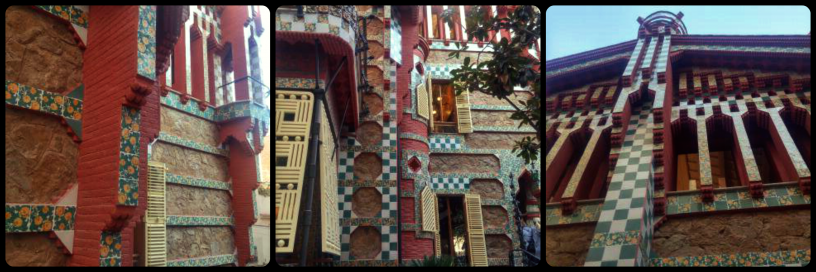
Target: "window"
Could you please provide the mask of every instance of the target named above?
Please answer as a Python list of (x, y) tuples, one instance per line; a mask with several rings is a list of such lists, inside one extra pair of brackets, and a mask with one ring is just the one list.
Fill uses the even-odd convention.
[(433, 132), (444, 133), (456, 133), (456, 108), (453, 87), (450, 83), (443, 84), (433, 84), (432, 105), (432, 111), (434, 127)]
[(433, 34), (432, 38), (442, 39), (439, 31), (438, 14), (433, 14), (432, 17), (432, 22)]
[(166, 85), (170, 87), (172, 87), (173, 83), (173, 72), (174, 58), (174, 54), (171, 54), (169, 57), (169, 63), (167, 71), (165, 75), (166, 81)]
[(472, 122), (470, 113), (469, 96), (469, 91), (462, 92), (459, 96), (456, 96), (453, 86), (450, 82), (444, 83), (431, 84), (430, 73), (428, 73), (428, 83), (432, 92), (431, 97), (431, 131), (437, 133), (472, 133)]

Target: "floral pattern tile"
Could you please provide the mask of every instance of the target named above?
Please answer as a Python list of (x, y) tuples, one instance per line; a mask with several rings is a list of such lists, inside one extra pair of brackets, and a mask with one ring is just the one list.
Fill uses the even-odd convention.
[(121, 252), (122, 244), (121, 246), (122, 241), (121, 232), (117, 232), (103, 231), (100, 240), (100, 266), (105, 267), (117, 267), (121, 266), (121, 262), (122, 256)]
[(139, 154), (140, 148), (140, 110), (127, 107), (122, 107), (120, 147), (119, 174), (119, 193), (117, 199), (118, 205), (133, 206), (138, 205), (138, 186), (140, 163), (140, 158)]
[(166, 172), (166, 183), (170, 183), (175, 184), (214, 189), (223, 190), (231, 190), (231, 183), (221, 181), (205, 179), (185, 176), (178, 175)]
[(179, 94), (172, 91), (167, 94), (167, 96), (161, 97), (161, 102), (162, 104), (198, 117), (211, 121), (213, 120), (215, 113), (215, 108), (208, 106), (205, 111), (201, 111), (198, 106), (197, 102), (191, 100), (185, 104), (182, 103)]
[(236, 261), (235, 255), (224, 255), (201, 257), (199, 258), (183, 259), (168, 261), (167, 264), (168, 267), (206, 267), (222, 265), (235, 263)]
[(139, 6), (139, 24), (137, 37), (138, 55), (138, 74), (155, 81), (156, 76), (155, 72), (156, 42), (155, 38), (156, 24), (156, 6)]
[(58, 93), (47, 92), (39, 89), (12, 81), (6, 80), (5, 85), (6, 90), (5, 97), (5, 101), (7, 105), (12, 105), (28, 109), (63, 117), (70, 120), (81, 120), (83, 103), (81, 99), (65, 96)]
[(158, 139), (164, 142), (170, 143), (197, 150), (204, 152), (222, 156), (227, 156), (228, 150), (215, 147), (182, 138), (162, 132), (160, 132)]
[(234, 218), (230, 217), (201, 216), (191, 216), (171, 215), (167, 215), (166, 226), (234, 226)]
[(76, 206), (63, 206), (43, 204), (11, 204), (6, 206), (6, 233), (23, 232), (38, 232), (59, 231), (74, 230), (74, 218), (76, 211)]

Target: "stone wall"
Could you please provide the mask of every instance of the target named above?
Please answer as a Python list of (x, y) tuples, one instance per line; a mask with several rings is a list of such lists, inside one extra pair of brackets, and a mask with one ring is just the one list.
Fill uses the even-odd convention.
[(572, 226), (565, 228), (546, 228), (546, 261), (550, 266), (557, 267), (570, 267), (583, 266), (595, 229), (595, 224)]
[(487, 111), (473, 110), (471, 113), (474, 126), (489, 126), (506, 127), (517, 128), (520, 121), (509, 119), (514, 112), (508, 111)]
[(166, 163), (168, 172), (178, 175), (222, 181), (228, 181), (227, 164), (226, 159), (222, 157), (161, 142), (157, 142), (153, 147), (152, 160)]
[(470, 192), (479, 194), (481, 197), (481, 199), (500, 200), (504, 198), (504, 189), (503, 185), (499, 180), (495, 179), (473, 179), (470, 184)]
[(504, 229), (508, 223), (509, 219), (507, 211), (501, 206), (482, 206), (483, 222), (485, 229)]
[(54, 266), (65, 266), (69, 257), (60, 250), (48, 236), (46, 233), (18, 233), (14, 234), (5, 234), (5, 260), (8, 265), (14, 267)]
[(167, 256), (168, 260), (187, 258), (192, 258), (218, 255), (233, 254), (235, 249), (233, 233), (229, 227), (173, 227), (167, 229), (167, 244), (168, 248)]
[[(483, 105), (506, 106), (510, 106), (510, 104), (505, 100), (497, 98), (485, 93), (481, 92), (470, 92), (470, 101), (471, 105)], [(524, 106), (519, 102), (522, 101), (526, 103), (528, 99), (532, 98), (532, 93), (527, 91), (516, 91), (514, 95), (508, 96), (508, 99), (512, 101), (516, 106), (520, 107)]]
[(77, 182), (77, 166), (78, 146), (66, 132), (65, 128), (59, 123), (59, 118), (16, 108), (6, 107), (5, 112), (5, 155), (6, 159), (5, 170), (5, 203), (50, 203), (72, 185)]
[(441, 64), (463, 64), (465, 58), (470, 56), (470, 63), (477, 64), (477, 58), (481, 62), (488, 61), (492, 59), (492, 53), (482, 53), (480, 57), (478, 52), (464, 52), (460, 53), (459, 58), (449, 58), (448, 56), (451, 51), (447, 51), (431, 50), (426, 63)]
[(42, 89), (51, 92), (61, 92), (70, 91), (79, 86), (82, 81), (82, 72), (83, 58), (82, 52), (74, 40), (72, 32), (67, 25), (55, 19), (38, 12), (27, 6), (12, 6), (6, 9), (5, 38), (5, 79)]
[(227, 191), (169, 184), (166, 186), (167, 196), (167, 215), (200, 216), (229, 216), (232, 214), (231, 203), (231, 197)]
[(791, 210), (789, 211), (776, 211), (745, 213), (726, 215), (710, 215), (698, 217), (670, 219), (655, 231), (653, 246), (659, 257), (675, 257), (754, 252), (767, 252), (810, 249), (811, 210)]
[(512, 242), (508, 236), (504, 234), (496, 234), (494, 235), (485, 235), (485, 240), (487, 247), (487, 252), (488, 258), (509, 258), (509, 252), (514, 249), (512, 247)]
[(162, 106), (161, 109), (161, 130), (166, 133), (186, 139), (211, 146), (218, 146), (217, 140), (218, 136), (218, 129), (215, 123), (207, 121), (168, 107)]
[(476, 133), (470, 133), (464, 135), (468, 147), (472, 149), (512, 149), (516, 141), (520, 141), (525, 137), (531, 137), (535, 138), (535, 134), (529, 134), (507, 133), (503, 132), (499, 133), (490, 133), (478, 132)]
[(470, 155), (436, 154), (430, 154), (430, 167), (429, 172), (434, 173), (498, 173), (500, 169), (500, 163), (498, 158), (494, 155)]

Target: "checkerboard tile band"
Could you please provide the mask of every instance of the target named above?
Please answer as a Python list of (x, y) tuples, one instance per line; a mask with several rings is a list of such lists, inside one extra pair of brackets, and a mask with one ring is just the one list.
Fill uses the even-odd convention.
[(398, 249), (399, 251), (398, 242), (398, 235), (397, 226), (380, 226), (381, 236), (381, 245), (382, 251), (380, 255), (380, 259), (385, 260), (394, 260), (398, 259)]
[(465, 190), (470, 188), (470, 178), (432, 178), (431, 183), (432, 189), (465, 189)]
[[(653, 172), (652, 161), (653, 142), (651, 130), (653, 123), (650, 106), (644, 106), (638, 110), (634, 109), (615, 172), (611, 181), (591, 246), (584, 266), (633, 266), (642, 264), (649, 258), (641, 250), (644, 234), (651, 235), (651, 231), (643, 228), (651, 223), (651, 214), (648, 207)], [(651, 103), (642, 103), (646, 105)]]
[(430, 138), (430, 143), (431, 149), (461, 149), (462, 145), (458, 138), (441, 138), (434, 137)]

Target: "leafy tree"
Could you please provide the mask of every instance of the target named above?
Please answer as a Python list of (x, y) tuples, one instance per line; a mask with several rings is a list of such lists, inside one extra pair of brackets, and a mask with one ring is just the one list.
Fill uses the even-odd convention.
[[(540, 152), (540, 71), (535, 71), (534, 67), (540, 66), (540, 61), (521, 55), (524, 48), (532, 48), (540, 37), (540, 10), (533, 6), (518, 6), (509, 12), (506, 18), (487, 17), (487, 8), (480, 6), (472, 6), (465, 19), (465, 31), (468, 37), (474, 37), (479, 40), (487, 40), (491, 42), (478, 54), (475, 62), (471, 62), (470, 57), (465, 57), (461, 68), (451, 71), (457, 96), (466, 90), (478, 91), (506, 101), (515, 109), (510, 119), (520, 120), (519, 128), (525, 125), (533, 127), (536, 132), (536, 137), (527, 137), (515, 143), (513, 152), (519, 151), (518, 156), (524, 158), (526, 164), (537, 159)], [(526, 101), (520, 101), (521, 106), (515, 104), (507, 97), (514, 94), (513, 90), (514, 86), (532, 89), (534, 96)], [(449, 9), (442, 13), (443, 20), (453, 29), (454, 25), (455, 9)], [(503, 38), (497, 43), (494, 36), (501, 30), (511, 30), (515, 36), (510, 40)], [(480, 62), (481, 55), (487, 47), (493, 48), (492, 59)], [(460, 43), (456, 43), (458, 50), (450, 53), (449, 58), (459, 58), (461, 52), (465, 51), (466, 47), (462, 47)]]

